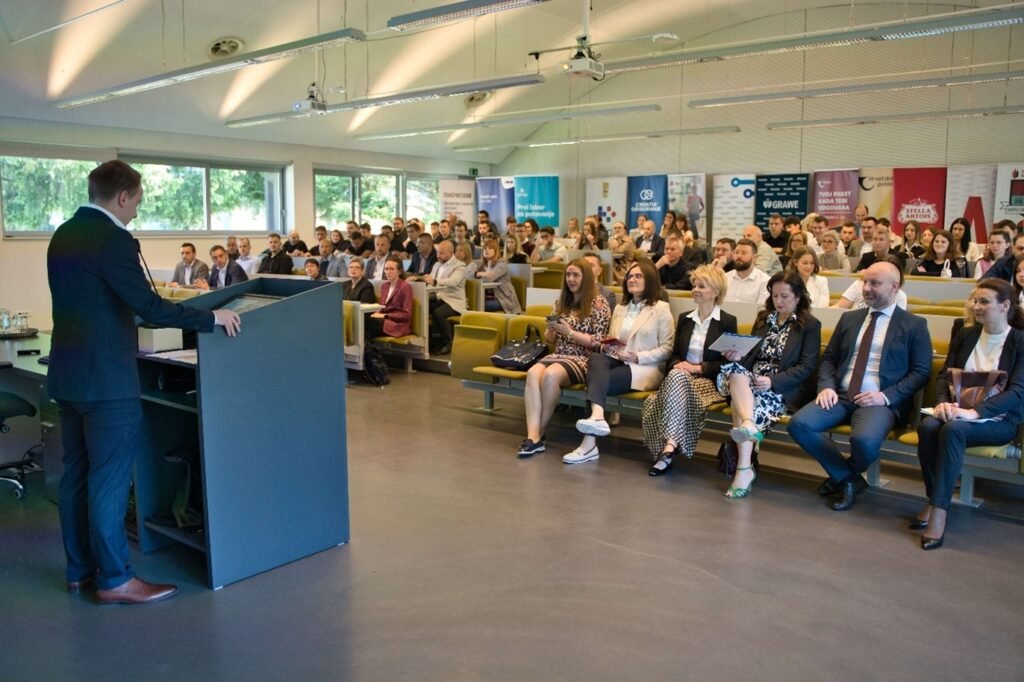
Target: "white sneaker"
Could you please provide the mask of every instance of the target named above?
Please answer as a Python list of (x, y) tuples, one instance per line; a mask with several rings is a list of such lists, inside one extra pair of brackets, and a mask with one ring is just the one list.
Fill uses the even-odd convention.
[(582, 450), (578, 448), (563, 456), (562, 461), (566, 464), (579, 464), (599, 459), (599, 452), (596, 445), (588, 450)]
[(601, 437), (606, 436), (610, 434), (610, 428), (607, 421), (603, 420), (588, 419), (581, 419), (576, 422), (576, 427), (579, 432), (587, 435), (591, 435)]

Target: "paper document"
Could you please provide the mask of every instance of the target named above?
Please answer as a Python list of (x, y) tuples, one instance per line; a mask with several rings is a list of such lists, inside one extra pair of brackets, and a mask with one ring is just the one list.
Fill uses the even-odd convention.
[(186, 350), (176, 350), (151, 353), (149, 357), (168, 359), (189, 364), (197, 364), (197, 349), (188, 349)]
[(708, 348), (723, 353), (734, 350), (745, 356), (753, 349), (759, 345), (762, 340), (760, 336), (743, 335), (731, 333), (724, 333)]

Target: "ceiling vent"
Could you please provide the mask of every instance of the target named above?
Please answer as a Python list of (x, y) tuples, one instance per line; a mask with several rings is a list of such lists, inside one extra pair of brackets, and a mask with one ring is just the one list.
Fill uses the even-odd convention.
[(211, 59), (220, 59), (232, 56), (238, 53), (244, 49), (244, 43), (241, 39), (230, 37), (225, 37), (215, 41), (208, 47), (208, 54)]
[(465, 105), (468, 110), (476, 107), (487, 101), (491, 97), (492, 93), (491, 91), (480, 91), (469, 94), (465, 99)]

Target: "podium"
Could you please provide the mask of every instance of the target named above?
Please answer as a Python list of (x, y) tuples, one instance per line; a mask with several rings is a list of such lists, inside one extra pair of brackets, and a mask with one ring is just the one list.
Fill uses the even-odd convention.
[[(260, 277), (181, 302), (190, 307), (213, 310), (225, 307), (239, 311), (242, 331), (232, 339), (219, 327), (211, 334), (195, 334), (196, 363), (138, 355), (143, 411), (139, 453), (135, 466), (135, 531), (140, 551), (146, 553), (180, 542), (204, 554), (209, 586), (215, 589), (349, 541), (349, 524), (342, 291), (340, 283)], [(198, 469), (204, 512), (202, 527), (188, 532), (165, 520), (180, 487), (184, 466), (168, 460), (178, 455), (192, 457)], [(182, 390), (194, 380), (195, 391)]]

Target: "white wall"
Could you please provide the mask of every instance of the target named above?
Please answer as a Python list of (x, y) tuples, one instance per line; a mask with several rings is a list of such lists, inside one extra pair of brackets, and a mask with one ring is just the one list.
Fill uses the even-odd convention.
[[(30, 153), (30, 144), (52, 145), (49, 155), (60, 154), (61, 145), (71, 145), (80, 149), (64, 147), (70, 156), (83, 151), (86, 156), (104, 158), (112, 153), (131, 154), (147, 153), (203, 159), (207, 158), (269, 162), (288, 165), (286, 188), (287, 228), (297, 227), (306, 239), (311, 238), (314, 224), (313, 168), (360, 168), (442, 174), (465, 173), (465, 162), (311, 147), (89, 126), (58, 124), (0, 117), (0, 154)], [(49, 236), (22, 236), (0, 240), (0, 307), (32, 311), (32, 326), (49, 330), (51, 322), (45, 258)], [(194, 243), (202, 259), (208, 263), (207, 250), (216, 243), (223, 243), (223, 236), (199, 238), (196, 234), (159, 237), (140, 235), (144, 254), (151, 268), (172, 268), (177, 261), (180, 242), (187, 240)], [(254, 249), (263, 249), (265, 233), (257, 233)], [(483, 164), (480, 172), (489, 173), (489, 167)]]

